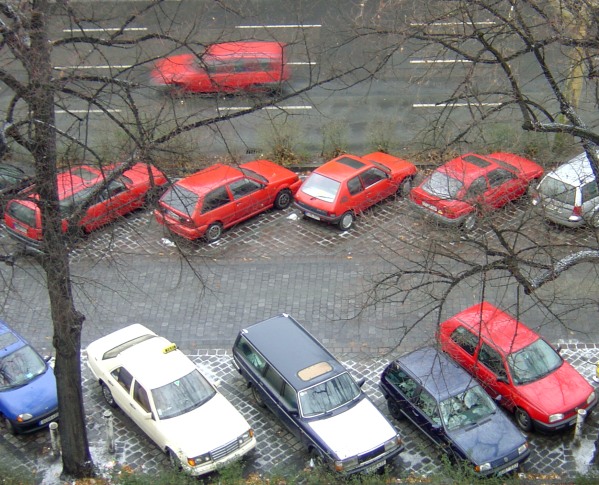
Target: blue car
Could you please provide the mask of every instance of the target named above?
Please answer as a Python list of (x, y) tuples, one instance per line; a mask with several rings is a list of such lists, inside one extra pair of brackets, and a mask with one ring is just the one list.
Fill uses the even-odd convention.
[(480, 476), (501, 475), (514, 471), (527, 459), (530, 453), (526, 438), (473, 378), (443, 353), (432, 347), (426, 347), (403, 356), (388, 365), (381, 376), (380, 387), (387, 401), (389, 412), (396, 419), (408, 419), (453, 459), (471, 463), (474, 473)]
[(52, 368), (17, 332), (13, 330), (4, 322), (0, 320), (0, 414), (8, 431), (14, 434), (31, 432), (42, 428), (58, 418), (58, 403), (55, 376)]

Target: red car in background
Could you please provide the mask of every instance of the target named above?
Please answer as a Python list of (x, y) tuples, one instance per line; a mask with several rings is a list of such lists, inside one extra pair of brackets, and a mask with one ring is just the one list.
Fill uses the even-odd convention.
[[(107, 184), (106, 180), (113, 171), (118, 169), (119, 165), (111, 165), (100, 168), (88, 165), (77, 166), (59, 173), (57, 177), (58, 192), (60, 209), (63, 217), (62, 224), (63, 234), (70, 230), (89, 232), (143, 206), (150, 199), (157, 196), (161, 189), (167, 182), (165, 175), (154, 166), (143, 163), (137, 163)], [(19, 193), (19, 197), (9, 201), (4, 214), (5, 225), (10, 236), (19, 241), (32, 250), (41, 251), (42, 233), (41, 212), (38, 206), (39, 200), (35, 184)], [(92, 196), (93, 200), (75, 226), (69, 220), (79, 207), (87, 203)]]
[(154, 84), (194, 93), (210, 93), (219, 92), (228, 93), (242, 91), (280, 91), (283, 83), (289, 79), (290, 72), (285, 53), (285, 45), (277, 42), (241, 41), (210, 45), (201, 57), (190, 53), (176, 55), (157, 61), (151, 73), (151, 79)]
[(353, 155), (343, 155), (333, 159), (314, 170), (310, 176), (304, 181), (297, 194), (294, 203), (305, 217), (337, 225), (343, 231), (350, 229), (356, 217), (371, 206), (394, 194), (407, 195), (411, 187), (412, 181), (417, 169), (412, 163), (382, 152), (374, 152), (361, 157)]
[(588, 413), (597, 405), (597, 397), (593, 387), (540, 336), (513, 317), (487, 302), (483, 302), (464, 310), (441, 324), (437, 335), (442, 349), (474, 376), (492, 397), (513, 413), (517, 424), (524, 430), (556, 431), (575, 424), (578, 410), (584, 408)]
[(155, 211), (156, 220), (173, 233), (190, 240), (202, 237), (208, 242), (214, 242), (220, 238), (224, 229), (265, 211), (273, 207), (280, 210), (289, 207), (301, 183), (297, 174), (271, 161), (265, 160), (255, 160), (236, 167), (222, 164), (217, 164), (176, 182), (162, 196)]
[(413, 188), (410, 194), (410, 200), (414, 206), (427, 216), (431, 216), (437, 221), (447, 225), (461, 226), (468, 231), (476, 227), (478, 216), (501, 207), (525, 194), (530, 184), (535, 186), (543, 173), (543, 168), (534, 162), (514, 154), (502, 152), (498, 152), (487, 155), (469, 153), (451, 160), (437, 168), (418, 186)]

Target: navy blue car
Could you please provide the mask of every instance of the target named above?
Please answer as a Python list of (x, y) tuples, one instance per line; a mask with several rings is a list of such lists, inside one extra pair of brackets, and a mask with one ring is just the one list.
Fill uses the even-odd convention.
[(8, 431), (14, 434), (28, 432), (43, 428), (58, 418), (58, 403), (55, 376), (52, 368), (17, 332), (13, 330), (4, 322), (0, 320), (0, 414)]
[(483, 476), (500, 475), (516, 470), (528, 457), (530, 453), (526, 438), (473, 378), (444, 354), (433, 347), (426, 347), (405, 355), (388, 365), (381, 376), (380, 387), (387, 401), (390, 414), (397, 419), (407, 418), (453, 459), (463, 460), (472, 464), (476, 474)]

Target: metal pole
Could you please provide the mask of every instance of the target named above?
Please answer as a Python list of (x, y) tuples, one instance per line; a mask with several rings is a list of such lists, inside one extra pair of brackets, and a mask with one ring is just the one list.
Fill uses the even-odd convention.
[(57, 457), (60, 453), (60, 445), (58, 431), (58, 423), (52, 421), (49, 425), (50, 436), (51, 442), (51, 447), (53, 456)]
[(580, 444), (580, 440), (582, 432), (583, 424), (587, 414), (587, 411), (584, 409), (579, 409), (577, 412), (577, 416), (575, 429), (574, 438), (575, 444)]
[(113, 416), (112, 412), (108, 410), (104, 411), (103, 416), (107, 422), (107, 432), (106, 430), (107, 448), (110, 454), (115, 452), (115, 444), (114, 431)]

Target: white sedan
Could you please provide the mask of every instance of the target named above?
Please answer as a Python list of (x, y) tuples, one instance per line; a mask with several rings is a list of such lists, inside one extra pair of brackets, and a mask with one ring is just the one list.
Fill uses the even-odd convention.
[(160, 448), (168, 454), (173, 465), (181, 468), (193, 475), (200, 475), (211, 472), (241, 457), (255, 447), (256, 441), (253, 431), (244, 418), (222, 394), (203, 376), (194, 363), (171, 342), (139, 324), (134, 324), (112, 333), (93, 342), (87, 347), (88, 365), (101, 387), (105, 400), (113, 407), (117, 406), (135, 422)]

